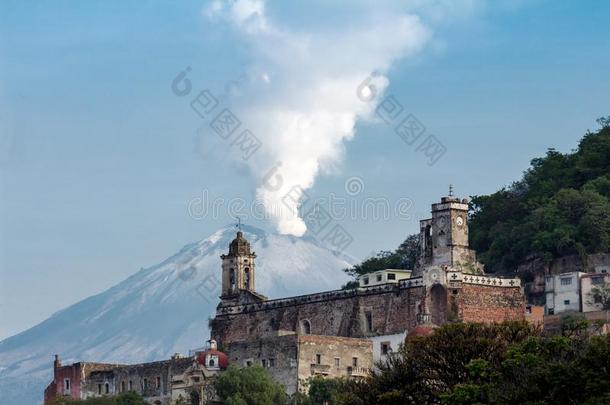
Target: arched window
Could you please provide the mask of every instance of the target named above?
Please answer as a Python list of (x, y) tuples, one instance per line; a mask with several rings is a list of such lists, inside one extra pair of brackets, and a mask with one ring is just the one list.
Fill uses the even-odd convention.
[(200, 403), (200, 396), (198, 392), (194, 390), (190, 392), (190, 395), (191, 405), (199, 405)]
[(311, 334), (311, 325), (309, 321), (308, 320), (304, 320), (302, 321), (301, 322), (301, 333), (304, 334), (308, 335)]
[(210, 358), (208, 363), (210, 367), (214, 367), (215, 366), (215, 362), (213, 358)]
[(250, 287), (250, 271), (248, 267), (246, 267), (244, 271), (244, 287), (245, 289), (249, 289)]
[(232, 267), (230, 270), (230, 287), (231, 291), (234, 291), (236, 286), (235, 273), (235, 271)]

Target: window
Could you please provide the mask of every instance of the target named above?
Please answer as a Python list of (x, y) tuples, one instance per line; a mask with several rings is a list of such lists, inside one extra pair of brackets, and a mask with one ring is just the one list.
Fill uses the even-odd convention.
[(594, 285), (598, 285), (603, 284), (605, 278), (597, 276), (599, 277), (592, 277), (591, 279), (591, 283)]
[(161, 387), (161, 377), (156, 377), (156, 387), (159, 388)]
[(365, 314), (366, 324), (366, 328), (367, 332), (372, 332), (373, 329), (372, 314), (371, 312), (366, 312)]
[(252, 363), (249, 359), (247, 362), (246, 360), (246, 366), (249, 367), (253, 364)]
[(321, 354), (316, 354), (316, 364), (319, 365), (321, 364)]
[(148, 388), (148, 379), (146, 378), (144, 378), (143, 382), (143, 386), (145, 390)]
[(352, 366), (354, 367), (358, 367), (358, 359), (357, 357), (353, 357), (352, 360)]
[(570, 300), (564, 300), (564, 305), (570, 305)]
[(235, 275), (235, 271), (232, 267), (230, 270), (230, 288), (233, 292), (235, 290), (236, 284)]
[(572, 278), (570, 277), (564, 277), (560, 279), (560, 284), (564, 286), (571, 285), (572, 283)]
[(129, 380), (128, 387), (129, 385), (129, 390), (132, 391), (133, 391), (133, 381), (131, 380)]
[(125, 381), (122, 381), (121, 384), (121, 392), (125, 392), (126, 390), (126, 385)]
[(363, 282), (364, 285), (368, 285), (369, 283), (369, 279), (368, 277), (364, 277)]
[(269, 367), (275, 367), (275, 359), (271, 358), (270, 358), (268, 362), (269, 362)]
[(262, 366), (263, 368), (267, 368), (267, 361), (266, 359), (262, 359)]
[(196, 376), (194, 376), (193, 375), (192, 380), (195, 383), (199, 383), (200, 381), (200, 377)]
[(64, 392), (70, 393), (70, 379), (64, 379)]
[(382, 342), (381, 345), (381, 353), (382, 355), (386, 355), (389, 353), (390, 349), (390, 344), (387, 342)]
[(382, 275), (380, 274), (376, 276), (376, 278), (377, 282), (381, 282), (382, 280)]
[(600, 304), (604, 303), (602, 301), (602, 297), (599, 295), (594, 295), (593, 299), (595, 304)]
[(98, 395), (101, 395), (102, 393), (102, 384), (98, 384)]
[(105, 383), (105, 394), (109, 394), (110, 390), (109, 389), (109, 384), (107, 383)]
[(246, 267), (244, 271), (244, 287), (245, 289), (249, 289), (250, 283), (250, 273), (249, 268)]
[(390, 280), (396, 280), (396, 274), (394, 273), (388, 273), (387, 275), (387, 279)]
[(340, 366), (340, 358), (334, 358), (334, 361), (335, 367), (339, 368)]

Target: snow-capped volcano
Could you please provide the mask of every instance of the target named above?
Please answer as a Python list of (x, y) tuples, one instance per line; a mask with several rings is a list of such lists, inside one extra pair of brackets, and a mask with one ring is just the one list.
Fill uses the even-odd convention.
[[(220, 254), (227, 253), (229, 244), (235, 236), (235, 227), (228, 227), (218, 231), (206, 239), (185, 246), (178, 253), (155, 266), (141, 270), (103, 293), (90, 297), (56, 313), (41, 323), (19, 334), (0, 342), (0, 405), (33, 405), (41, 402), (44, 388), (51, 378), (53, 354), (58, 353), (65, 364), (77, 361), (132, 363), (164, 359), (176, 352), (187, 353), (189, 349), (200, 347), (209, 336), (208, 319), (214, 316), (216, 306), (219, 302), (221, 267)], [(348, 279), (341, 269), (355, 263), (352, 258), (334, 253), (310, 238), (299, 238), (268, 233), (258, 228), (245, 226), (241, 229), (257, 254), (256, 265), (256, 290), (270, 298), (298, 295), (339, 288)]]

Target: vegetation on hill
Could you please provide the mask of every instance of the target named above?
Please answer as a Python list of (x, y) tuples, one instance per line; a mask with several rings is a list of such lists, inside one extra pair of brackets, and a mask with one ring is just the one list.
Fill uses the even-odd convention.
[(579, 254), (583, 258), (589, 253), (609, 252), (610, 245), (610, 117), (597, 120), (601, 127), (600, 131), (587, 133), (580, 142), (577, 149), (571, 153), (562, 153), (550, 148), (545, 157), (533, 159), (530, 167), (524, 174), (522, 179), (490, 195), (472, 197), (471, 205), (472, 211), (470, 221), (470, 244), (479, 254), (479, 259), (491, 270), (512, 269), (534, 254), (549, 261), (560, 256)]
[[(358, 264), (344, 270), (346, 273), (355, 278), (361, 275), (384, 269), (414, 269), (417, 261), (420, 249), (419, 244), (419, 235), (415, 234), (409, 236), (393, 251), (382, 251)], [(355, 288), (359, 285), (355, 280), (343, 286), (344, 289)]]
[(566, 320), (562, 335), (544, 336), (540, 330), (525, 322), (512, 322), (501, 324), (450, 324), (437, 329), (429, 337), (417, 337), (406, 343), (374, 372), (364, 379), (319, 379), (310, 386), (309, 401), (301, 399), (301, 404), (320, 404), (327, 400), (329, 405), (395, 405), (436, 403), (459, 404), (543, 404), (547, 403), (568, 404), (610, 404), (610, 335), (598, 336), (598, 326), (582, 321)]

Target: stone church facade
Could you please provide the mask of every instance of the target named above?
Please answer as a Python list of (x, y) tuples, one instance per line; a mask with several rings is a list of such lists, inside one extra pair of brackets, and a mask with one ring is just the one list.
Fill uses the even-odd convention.
[[(247, 365), (253, 361), (262, 363), (260, 345), (287, 336), (318, 336), (320, 340), (333, 337), (368, 341), (381, 346), (361, 353), (360, 357), (369, 357), (376, 352), (375, 362), (392, 350), (415, 328), (423, 324), (441, 325), (451, 322), (499, 322), (507, 320), (522, 320), (525, 316), (525, 300), (520, 280), (485, 276), (475, 253), (468, 245), (467, 201), (452, 197), (443, 197), (439, 203), (432, 205), (432, 218), (420, 221), (420, 259), (410, 278), (373, 286), (346, 290), (338, 290), (293, 297), (270, 300), (255, 290), (255, 252), (250, 251), (250, 245), (239, 231), (230, 246), (228, 255), (222, 255), (222, 293), (215, 318), (210, 321), (211, 335), (228, 355), (232, 363)], [(290, 355), (294, 361), (275, 365), (277, 378), (285, 383), (284, 375), (291, 375), (292, 369), (299, 369), (294, 349)], [(315, 362), (310, 358), (311, 368), (299, 373), (289, 393), (300, 388), (299, 381), (315, 374)], [(281, 345), (272, 344), (278, 352), (275, 357), (284, 356)], [(337, 375), (351, 375), (346, 367), (344, 372)], [(334, 346), (340, 351), (340, 343)]]

